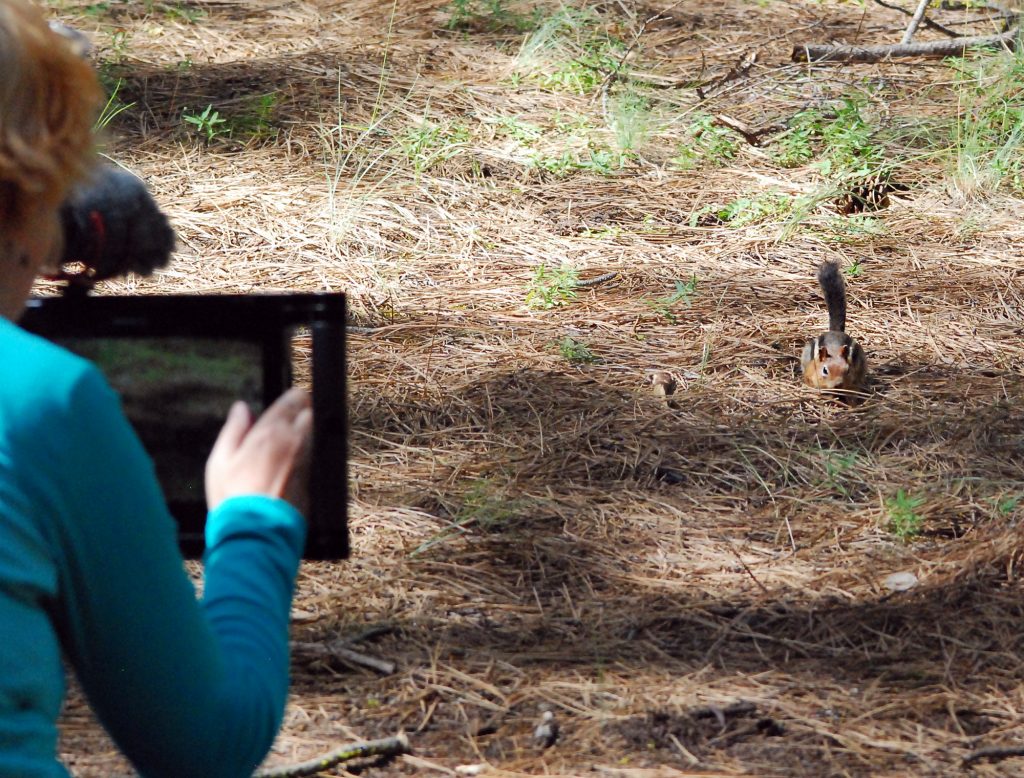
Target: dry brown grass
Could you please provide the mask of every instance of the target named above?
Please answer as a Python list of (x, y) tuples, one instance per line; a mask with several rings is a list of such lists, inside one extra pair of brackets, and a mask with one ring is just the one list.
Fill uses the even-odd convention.
[[(950, 116), (957, 103), (948, 69), (936, 63), (811, 67), (788, 63), (795, 41), (897, 41), (905, 18), (876, 5), (800, 2), (675, 4), (642, 38), (625, 66), (655, 82), (656, 126), (627, 168), (607, 177), (580, 171), (561, 178), (529, 168), (523, 147), (498, 129), (499, 117), (518, 117), (546, 130), (536, 148), (561, 150), (554, 117), (585, 116), (597, 143), (612, 143), (599, 93), (582, 96), (511, 82), (522, 36), (507, 31), (448, 32), (445, 0), (185, 3), (203, 14), (192, 24), (131, 0), (94, 19), (80, 2), (59, 3), (67, 20), (94, 34), (134, 107), (115, 122), (108, 152), (146, 177), (178, 227), (182, 248), (172, 268), (151, 279), (110, 283), (104, 291), (346, 290), (358, 323), (386, 328), (350, 338), (352, 560), (303, 566), (293, 636), (303, 643), (367, 634), (354, 648), (398, 662), (395, 674), (296, 658), (292, 701), (271, 764), (305, 758), (344, 740), (408, 731), (416, 753), (367, 774), (453, 774), (457, 765), (487, 764), (487, 775), (960, 776), (962, 757), (980, 745), (1017, 743), (1024, 735), (1022, 612), (1015, 509), (998, 501), (1024, 495), (1024, 377), (1021, 200), (1007, 195), (967, 200), (954, 192), (940, 158), (923, 153), (899, 171), (909, 188), (877, 215), (882, 233), (836, 241), (824, 209), (784, 241), (780, 218), (742, 228), (690, 222), (702, 207), (769, 190), (811, 193), (819, 183), (810, 167), (785, 170), (748, 145), (727, 166), (680, 172), (670, 162), (695, 112), (724, 113), (757, 127), (873, 83), (872, 104), (882, 115)], [(870, 400), (853, 409), (825, 401), (797, 385), (793, 363), (802, 341), (826, 324), (813, 267), (827, 257), (864, 266), (850, 284), (850, 329), (870, 354), (875, 377)], [(272, 138), (202, 142), (186, 133), (180, 112), (212, 105), (227, 116), (251, 113), (252, 97), (275, 92)], [(549, 312), (526, 309), (524, 297), (535, 267), (564, 262), (589, 275), (618, 270), (618, 277)], [(75, 695), (63, 723), (62, 754), (78, 775), (107, 775), (122, 767)], [(470, 129), (437, 164), (417, 173), (401, 142), (426, 122)], [(921, 536), (904, 544), (889, 531), (886, 502), (901, 489), (923, 499)], [(628, 41), (660, 4), (601, 4), (606, 28)], [(698, 289), (672, 323), (649, 305), (693, 275)], [(651, 369), (671, 370), (681, 384), (672, 409), (652, 397), (645, 382)], [(530, 735), (543, 708), (555, 711), (563, 732), (555, 747), (541, 752)], [(755, 65), (699, 102), (692, 83), (714, 81), (755, 50)], [(599, 362), (570, 365), (555, 346), (566, 335), (588, 345)], [(975, 775), (1013, 775), (1024, 769), (1020, 759), (974, 765)], [(906, 593), (889, 592), (883, 579), (900, 570), (914, 572), (920, 584)]]

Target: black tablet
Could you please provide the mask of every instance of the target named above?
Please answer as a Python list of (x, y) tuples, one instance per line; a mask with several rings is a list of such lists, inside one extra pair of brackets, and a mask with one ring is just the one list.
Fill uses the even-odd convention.
[(345, 298), (343, 294), (305, 294), (94, 296), (83, 293), (31, 299), (20, 324), (27, 330), (41, 335), (96, 363), (121, 397), (125, 411), (152, 458), (171, 511), (178, 523), (180, 544), (187, 557), (203, 554), (206, 507), (204, 488), (205, 462), (233, 401), (244, 398), (258, 414), (299, 377), (311, 386), (314, 421), (306, 559), (340, 559), (348, 556), (346, 439)]

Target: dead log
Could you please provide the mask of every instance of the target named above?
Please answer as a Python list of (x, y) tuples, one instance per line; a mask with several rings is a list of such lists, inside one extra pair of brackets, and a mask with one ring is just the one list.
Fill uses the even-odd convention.
[(966, 50), (973, 47), (995, 47), (1002, 46), (1014, 48), (1019, 28), (1014, 28), (998, 35), (961, 37), (955, 39), (905, 44), (862, 46), (815, 44), (798, 45), (794, 47), (791, 59), (796, 62), (817, 62), (830, 61), (853, 62), (877, 62), (888, 58), (907, 57), (940, 57), (963, 56)]

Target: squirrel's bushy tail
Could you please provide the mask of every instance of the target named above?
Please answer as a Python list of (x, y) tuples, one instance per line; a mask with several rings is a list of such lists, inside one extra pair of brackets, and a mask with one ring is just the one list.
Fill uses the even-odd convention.
[(829, 316), (829, 331), (845, 332), (846, 312), (846, 303), (845, 286), (837, 264), (833, 262), (825, 262), (820, 265), (818, 273), (818, 280), (824, 293), (825, 301)]

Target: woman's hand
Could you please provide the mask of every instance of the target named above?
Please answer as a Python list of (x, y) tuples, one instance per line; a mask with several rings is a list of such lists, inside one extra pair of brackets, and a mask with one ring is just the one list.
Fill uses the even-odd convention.
[(252, 415), (244, 402), (239, 401), (234, 404), (208, 458), (205, 475), (207, 502), (211, 510), (230, 496), (261, 494), (285, 499), (305, 514), (308, 503), (308, 464), (311, 446), (312, 418), (311, 399), (306, 391), (293, 387), (282, 395), (253, 423)]

